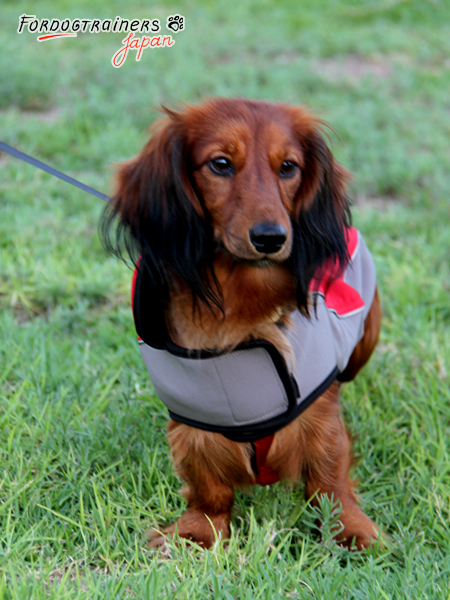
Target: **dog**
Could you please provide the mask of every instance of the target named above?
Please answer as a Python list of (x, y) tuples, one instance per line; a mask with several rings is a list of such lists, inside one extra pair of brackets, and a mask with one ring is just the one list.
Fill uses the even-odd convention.
[[(339, 414), (339, 389), (342, 382), (352, 380), (368, 360), (378, 341), (381, 319), (380, 301), (374, 281), (366, 300), (345, 282), (354, 270), (355, 254), (364, 241), (352, 227), (346, 188), (350, 175), (333, 157), (324, 139), (324, 124), (302, 107), (247, 100), (218, 98), (177, 112), (165, 108), (165, 117), (155, 125), (151, 139), (137, 157), (119, 166), (114, 198), (103, 219), (103, 234), (107, 247), (123, 257), (130, 255), (137, 266), (134, 279), (134, 315), (143, 355), (157, 391), (170, 410), (168, 436), (175, 469), (186, 484), (187, 510), (172, 526), (150, 533), (150, 547), (162, 546), (174, 532), (208, 549), (219, 534), (228, 537), (235, 488), (284, 480), (294, 483), (304, 478), (306, 497), (314, 504), (323, 493), (340, 503), (342, 529), (335, 535), (339, 544), (358, 549), (368, 548), (379, 536), (378, 526), (359, 508), (349, 471), (352, 460), (350, 440)], [(350, 323), (359, 314), (352, 346), (338, 359), (349, 335), (338, 333), (338, 343), (316, 337), (315, 329)], [(373, 269), (366, 249), (358, 275), (363, 278)], [(304, 384), (318, 363), (324, 364), (319, 380)], [(299, 356), (308, 363), (302, 378), (295, 377)]]

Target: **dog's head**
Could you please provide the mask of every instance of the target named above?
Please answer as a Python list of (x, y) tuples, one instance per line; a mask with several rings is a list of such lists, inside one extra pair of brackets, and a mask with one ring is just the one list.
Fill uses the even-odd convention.
[[(237, 261), (259, 268), (278, 263), (287, 263), (296, 282), (299, 307), (306, 308), (308, 289), (312, 279), (324, 263), (331, 259), (344, 268), (347, 259), (344, 229), (348, 224), (349, 214), (345, 185), (348, 175), (344, 168), (336, 163), (323, 138), (322, 124), (303, 108), (245, 100), (217, 99), (198, 106), (190, 106), (181, 112), (167, 111), (167, 118), (160, 122), (151, 139), (138, 156), (120, 167), (115, 198), (105, 217), (103, 230), (109, 247), (120, 253), (120, 242), (124, 240), (126, 249), (135, 261), (141, 255), (141, 264), (149, 270), (156, 294), (167, 295), (173, 282), (180, 280), (189, 287), (195, 300), (220, 306), (220, 294), (214, 276), (213, 261), (218, 252), (226, 253)], [(117, 216), (119, 225), (115, 242), (111, 242), (110, 227)]]

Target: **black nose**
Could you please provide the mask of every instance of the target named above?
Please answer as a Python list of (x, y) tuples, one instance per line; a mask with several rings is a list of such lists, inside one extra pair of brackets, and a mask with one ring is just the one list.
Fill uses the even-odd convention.
[(287, 231), (282, 225), (274, 223), (267, 222), (265, 223), (261, 223), (250, 229), (249, 234), (250, 240), (255, 249), (260, 253), (265, 254), (272, 254), (277, 252), (282, 248), (286, 241), (287, 237)]

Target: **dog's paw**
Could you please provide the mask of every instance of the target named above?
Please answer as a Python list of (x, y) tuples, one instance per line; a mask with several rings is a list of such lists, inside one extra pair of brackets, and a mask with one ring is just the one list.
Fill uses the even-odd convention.
[(159, 531), (152, 528), (147, 534), (148, 544), (150, 548), (160, 548), (165, 546), (168, 538), (178, 537), (188, 540), (203, 548), (210, 548), (220, 536), (223, 538), (228, 537), (230, 516), (229, 514), (222, 514), (209, 517), (200, 511), (195, 509), (188, 509), (175, 523)]
[(174, 16), (169, 16), (167, 20), (167, 28), (172, 30), (174, 32), (182, 31), (184, 28), (184, 17), (180, 15), (172, 15)]
[(373, 525), (373, 531), (369, 534), (367, 533), (343, 540), (338, 542), (339, 543), (350, 550), (356, 550), (361, 551), (378, 548), (388, 548), (392, 546), (391, 539), (374, 524)]
[(336, 536), (336, 541), (341, 545), (351, 550), (365, 550), (375, 546), (378, 544), (388, 540), (387, 536), (379, 530), (378, 526), (366, 515), (359, 509), (349, 518), (343, 520), (345, 526), (343, 531), (340, 535)]
[(166, 529), (160, 530), (154, 529), (150, 529), (146, 534), (146, 539), (148, 547), (153, 549), (156, 548), (165, 548), (168, 538), (172, 537), (173, 533), (166, 532)]

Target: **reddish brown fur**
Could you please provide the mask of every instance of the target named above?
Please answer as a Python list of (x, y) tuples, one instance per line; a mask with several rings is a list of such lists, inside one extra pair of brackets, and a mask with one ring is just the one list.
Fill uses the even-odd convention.
[[(323, 175), (323, 167), (315, 155), (319, 142), (321, 123), (300, 108), (238, 100), (217, 100), (195, 107), (188, 107), (181, 113), (171, 113), (138, 157), (121, 168), (118, 180), (117, 207), (133, 224), (139, 201), (138, 181), (156, 174), (164, 180), (171, 168), (167, 150), (175, 133), (182, 136), (188, 151), (190, 177), (186, 175), (183, 185), (196, 211), (203, 218), (202, 201), (210, 218), (215, 240), (219, 243), (214, 260), (214, 268), (223, 297), (223, 313), (200, 304), (195, 314), (190, 291), (180, 280), (172, 287), (166, 315), (169, 333), (176, 343), (187, 348), (230, 348), (250, 338), (264, 338), (274, 342), (289, 362), (290, 347), (276, 323), (289, 321), (289, 313), (296, 308), (296, 286), (286, 262), (292, 247), (292, 219), (312, 204)], [(351, 458), (349, 438), (339, 415), (339, 386), (335, 383), (296, 420), (276, 434), (266, 462), (283, 478), (293, 482), (305, 477), (307, 498), (319, 491), (331, 495), (342, 504), (341, 520), (344, 527), (338, 541), (349, 545), (354, 537), (357, 548), (368, 547), (377, 536), (377, 527), (358, 507), (349, 473)], [(233, 442), (219, 434), (195, 429), (170, 420), (169, 439), (175, 467), (187, 486), (184, 494), (188, 505), (187, 510), (175, 524), (163, 531), (170, 535), (177, 529), (179, 535), (209, 548), (216, 536), (210, 523), (224, 536), (228, 535), (235, 488), (245, 486), (256, 480), (251, 465), (252, 444)], [(287, 240), (283, 247), (266, 264), (250, 242), (248, 230), (262, 221), (280, 223), (287, 230)], [(346, 380), (351, 380), (370, 357), (378, 338), (381, 312), (377, 293), (367, 319), (365, 333), (354, 352), (344, 374)], [(344, 211), (343, 191), (349, 174), (333, 161), (330, 175), (336, 215)], [(218, 177), (208, 167), (208, 161), (220, 157), (228, 158), (236, 169), (233, 177)], [(292, 178), (283, 179), (278, 175), (283, 161), (293, 161), (300, 166)], [(164, 538), (153, 531), (151, 546), (164, 544)]]

